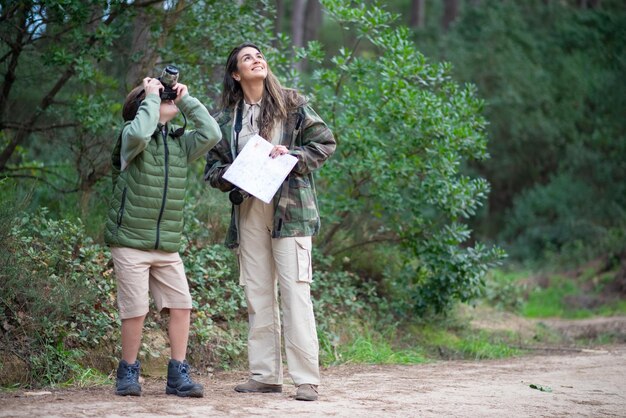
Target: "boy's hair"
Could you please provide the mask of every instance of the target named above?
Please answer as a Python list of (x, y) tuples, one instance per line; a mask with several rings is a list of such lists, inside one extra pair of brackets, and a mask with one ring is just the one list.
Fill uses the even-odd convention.
[(145, 98), (145, 91), (142, 84), (134, 88), (127, 96), (124, 103), (122, 111), (122, 115), (125, 122), (129, 121), (134, 119), (141, 103)]

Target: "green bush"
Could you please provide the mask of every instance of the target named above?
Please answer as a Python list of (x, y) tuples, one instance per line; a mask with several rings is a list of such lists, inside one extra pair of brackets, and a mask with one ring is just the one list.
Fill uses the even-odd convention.
[(114, 345), (118, 317), (113, 293), (113, 280), (108, 262), (108, 251), (87, 237), (81, 224), (49, 219), (47, 210), (43, 208), (32, 214), (15, 212), (14, 201), (3, 201), (1, 222), (2, 238), (2, 267), (0, 271), (0, 319), (3, 344), (2, 349), (4, 355), (16, 357), (28, 372), (27, 383), (33, 386), (53, 384), (67, 380), (81, 369), (80, 360), (86, 349)]
[(620, 253), (625, 247), (613, 238), (617, 230), (623, 231), (626, 224), (626, 192), (624, 159), (626, 155), (625, 119), (623, 115), (626, 93), (626, 84), (619, 82), (625, 70), (626, 56), (626, 14), (620, 2), (604, 2), (598, 8), (579, 8), (568, 2), (550, 2), (531, 0), (523, 2), (487, 0), (475, 7), (468, 7), (448, 33), (435, 42), (425, 42), (434, 53), (439, 53), (454, 63), (459, 77), (476, 84), (486, 102), (485, 115), (489, 121), (490, 149), (493, 158), (473, 166), (489, 180), (493, 187), (488, 207), (477, 226), (478, 233), (506, 243), (508, 251), (516, 261), (576, 265), (597, 257)]
[(192, 246), (182, 255), (193, 301), (192, 322), (190, 332), (190, 355), (194, 360), (194, 364), (227, 369), (243, 363), (247, 338), (247, 315), (245, 309), (245, 299), (243, 287), (239, 284), (236, 258), (233, 252), (222, 245), (216, 244), (200, 247)]
[(504, 258), (503, 250), (478, 243), (468, 244), (471, 232), (467, 224), (469, 218), (474, 216), (489, 192), (489, 184), (482, 178), (468, 175), (463, 168), (467, 161), (487, 159), (486, 121), (482, 114), (484, 102), (477, 96), (475, 86), (456, 83), (450, 63), (431, 63), (416, 47), (407, 28), (394, 26), (395, 16), (379, 7), (366, 5), (353, 6), (341, 1), (323, 0), (323, 4), (332, 20), (356, 36), (354, 45), (341, 48), (335, 56), (325, 57), (319, 44), (311, 43), (302, 54), (319, 63), (311, 79), (315, 107), (332, 128), (338, 143), (337, 151), (319, 173), (321, 207), (324, 223), (321, 239), (323, 252), (328, 255), (340, 254), (352, 258), (352, 252), (368, 252), (369, 247), (384, 245), (398, 255), (392, 261), (395, 273), (377, 278), (401, 314), (447, 311), (456, 300), (467, 301), (477, 296), (486, 270)]

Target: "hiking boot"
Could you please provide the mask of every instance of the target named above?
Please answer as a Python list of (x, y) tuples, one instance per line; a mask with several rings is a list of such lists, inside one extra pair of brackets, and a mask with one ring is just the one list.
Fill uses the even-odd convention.
[(314, 401), (318, 399), (318, 392), (317, 385), (307, 384), (303, 384), (298, 387), (297, 392), (295, 398), (296, 400), (309, 401)]
[(129, 364), (124, 360), (120, 360), (117, 371), (116, 394), (122, 396), (141, 396), (141, 386), (139, 383), (140, 363), (137, 359), (133, 365)]
[(248, 382), (237, 385), (234, 389), (235, 391), (245, 393), (282, 393), (282, 385), (276, 384), (268, 384), (249, 379)]
[(171, 359), (168, 365), (168, 372), (166, 390), (166, 394), (174, 394), (181, 397), (203, 397), (203, 385), (193, 382), (189, 374), (190, 367), (186, 361), (181, 362)]

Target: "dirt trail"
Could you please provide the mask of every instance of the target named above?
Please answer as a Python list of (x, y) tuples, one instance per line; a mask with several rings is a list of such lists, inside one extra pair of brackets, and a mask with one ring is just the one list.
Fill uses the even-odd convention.
[[(509, 416), (558, 417), (586, 416), (626, 417), (626, 344), (600, 349), (542, 354), (495, 361), (445, 361), (422, 365), (402, 366), (346, 365), (324, 369), (319, 402), (294, 401), (295, 388), (285, 385), (283, 394), (237, 394), (231, 387), (247, 378), (245, 372), (218, 373), (197, 379), (205, 385), (205, 399), (180, 399), (164, 394), (164, 379), (150, 379), (144, 382), (144, 395), (138, 398), (125, 398), (114, 396), (111, 387), (92, 389), (53, 390), (48, 395), (32, 392), (0, 393), (0, 417), (118, 417), (122, 416), (145, 417), (170, 416), (193, 417), (243, 417), (260, 416), (283, 417), (430, 417), (504, 417)], [(544, 392), (530, 388), (530, 384), (549, 386), (553, 392)]]

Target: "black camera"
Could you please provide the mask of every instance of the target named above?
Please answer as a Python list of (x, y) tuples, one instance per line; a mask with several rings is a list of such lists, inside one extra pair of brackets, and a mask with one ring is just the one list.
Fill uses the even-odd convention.
[(236, 205), (240, 205), (244, 200), (250, 196), (249, 193), (246, 192), (238, 188), (235, 188), (229, 192), (229, 199), (232, 204)]
[(161, 100), (174, 100), (177, 96), (177, 92), (172, 87), (177, 83), (179, 76), (179, 70), (176, 66), (168, 65), (164, 69), (161, 75), (158, 79), (165, 88), (160, 92), (160, 96)]

